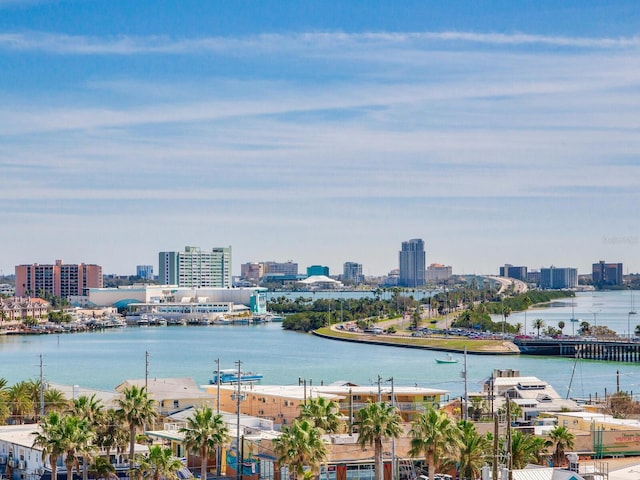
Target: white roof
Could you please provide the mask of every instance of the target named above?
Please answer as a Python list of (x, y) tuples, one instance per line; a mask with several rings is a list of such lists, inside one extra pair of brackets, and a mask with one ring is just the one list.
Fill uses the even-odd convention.
[(300, 283), (308, 284), (321, 283), (330, 283), (336, 285), (342, 285), (342, 282), (340, 282), (324, 275), (313, 275), (301, 281)]

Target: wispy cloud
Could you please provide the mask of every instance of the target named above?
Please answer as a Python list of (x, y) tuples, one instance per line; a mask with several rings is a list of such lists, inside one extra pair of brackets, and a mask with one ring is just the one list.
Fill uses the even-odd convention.
[(640, 47), (640, 37), (598, 38), (533, 35), (520, 33), (513, 34), (461, 32), (457, 31), (393, 33), (382, 32), (360, 33), (320, 32), (281, 34), (264, 34), (242, 37), (206, 37), (194, 38), (159, 36), (114, 36), (110, 37), (78, 36), (37, 32), (9, 32), (0, 34), (0, 48), (11, 51), (36, 52), (65, 55), (92, 55), (191, 54), (214, 53), (222, 55), (233, 55), (239, 52), (258, 52), (265, 53), (287, 50), (305, 50), (320, 51), (337, 47), (359, 49), (385, 46), (389, 47), (416, 48), (430, 45), (471, 44), (506, 46), (539, 46), (599, 49), (635, 49)]

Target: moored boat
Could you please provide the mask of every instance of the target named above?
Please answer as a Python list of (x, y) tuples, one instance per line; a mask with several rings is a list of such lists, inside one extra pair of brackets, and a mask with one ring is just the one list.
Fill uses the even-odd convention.
[[(221, 369), (213, 371), (213, 378), (208, 382), (211, 384), (218, 384), (218, 377), (220, 383), (238, 383), (238, 371), (235, 369)], [(246, 383), (257, 382), (263, 379), (263, 375), (262, 374), (251, 372), (240, 372), (240, 383)]]
[(455, 358), (449, 353), (450, 354), (447, 354), (445, 358), (437, 358), (435, 359), (436, 363), (441, 364), (453, 364), (458, 363), (459, 360)]

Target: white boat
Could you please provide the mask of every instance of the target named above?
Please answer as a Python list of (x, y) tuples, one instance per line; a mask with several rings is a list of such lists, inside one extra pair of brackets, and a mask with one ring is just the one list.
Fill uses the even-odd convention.
[(458, 359), (453, 357), (450, 353), (448, 353), (445, 358), (437, 358), (435, 359), (436, 363), (441, 364), (454, 364), (459, 362), (459, 360)]
[[(238, 370), (234, 369), (221, 369), (213, 372), (213, 378), (208, 382), (213, 385), (218, 384), (218, 377), (220, 383), (238, 383)], [(240, 372), (240, 383), (246, 383), (257, 382), (264, 378), (262, 374), (251, 372)]]

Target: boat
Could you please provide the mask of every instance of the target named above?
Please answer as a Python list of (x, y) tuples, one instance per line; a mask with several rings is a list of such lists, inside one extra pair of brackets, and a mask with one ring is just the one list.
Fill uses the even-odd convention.
[[(219, 382), (227, 384), (230, 383), (238, 383), (238, 370), (234, 369), (221, 369), (213, 371), (213, 378), (209, 382), (209, 384), (218, 384), (218, 378), (220, 378)], [(263, 375), (262, 374), (251, 372), (240, 372), (240, 383), (248, 383), (257, 382), (263, 379)]]
[(435, 359), (436, 363), (441, 364), (453, 364), (458, 363), (459, 360), (455, 358), (449, 353), (448, 353), (445, 358), (437, 358)]

